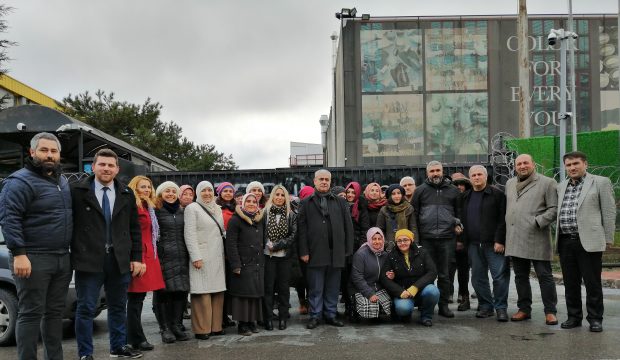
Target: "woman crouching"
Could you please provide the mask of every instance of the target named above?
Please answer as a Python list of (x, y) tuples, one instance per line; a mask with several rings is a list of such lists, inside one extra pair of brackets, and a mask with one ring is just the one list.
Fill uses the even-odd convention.
[[(421, 312), (420, 323), (425, 326), (432, 326), (432, 318), (435, 306), (439, 299), (439, 289), (433, 284), (437, 277), (436, 267), (430, 256), (424, 249), (413, 242), (414, 236), (410, 230), (402, 229), (395, 232), (396, 248), (390, 252), (381, 274), (381, 283), (393, 297), (395, 313), (405, 322), (410, 321), (413, 310), (416, 304)], [(394, 278), (390, 280), (386, 274), (392, 270)]]

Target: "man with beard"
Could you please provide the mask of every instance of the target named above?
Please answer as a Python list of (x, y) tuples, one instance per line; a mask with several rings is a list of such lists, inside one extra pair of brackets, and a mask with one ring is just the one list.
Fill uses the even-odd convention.
[(37, 359), (37, 345), (40, 329), (46, 359), (62, 359), (62, 317), (67, 293), (72, 274), (69, 251), (73, 225), (71, 196), (68, 182), (60, 173), (60, 141), (51, 133), (39, 133), (32, 138), (30, 146), (30, 156), (27, 160), (25, 168), (17, 171), (8, 177), (0, 195), (0, 224), (7, 246), (11, 253), (9, 263), (16, 284), (18, 299), (18, 312), (16, 329), (18, 359)]
[(505, 186), (507, 200), (506, 207), (506, 236), (505, 255), (511, 257), (515, 278), (515, 283), (518, 297), (517, 304), (519, 310), (511, 317), (511, 321), (523, 321), (531, 318), (532, 296), (530, 282), (530, 270), (532, 263), (538, 279), (545, 313), (545, 321), (547, 325), (554, 325), (558, 323), (556, 316), (557, 294), (551, 268), (551, 262), (553, 255), (551, 244), (551, 230), (549, 225), (556, 220), (558, 199), (556, 180), (536, 173), (533, 158), (528, 154), (521, 154), (515, 160), (516, 177), (509, 179)]
[(449, 270), (449, 263), (454, 254), (456, 235), (461, 235), (462, 227), (460, 220), (456, 217), (457, 209), (457, 199), (460, 191), (448, 180), (443, 177), (443, 165), (437, 161), (432, 161), (427, 164), (427, 180), (415, 190), (412, 203), (417, 217), (418, 231), (420, 235), (421, 244), (431, 256), (436, 265), (438, 274), (438, 286), (440, 293), (438, 315), (450, 318), (454, 317), (453, 312), (449, 309), (448, 304), (450, 293)]

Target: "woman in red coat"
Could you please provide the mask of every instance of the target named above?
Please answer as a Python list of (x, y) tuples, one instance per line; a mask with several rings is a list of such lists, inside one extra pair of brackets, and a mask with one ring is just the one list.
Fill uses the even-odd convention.
[(159, 228), (154, 211), (155, 196), (151, 180), (143, 176), (135, 176), (127, 186), (134, 191), (138, 210), (138, 217), (142, 234), (142, 261), (146, 266), (146, 272), (140, 277), (132, 277), (128, 288), (127, 307), (127, 343), (137, 350), (151, 350), (155, 347), (146, 340), (141, 322), (141, 316), (144, 300), (147, 292), (163, 289), (165, 286), (156, 249), (156, 242), (159, 237)]

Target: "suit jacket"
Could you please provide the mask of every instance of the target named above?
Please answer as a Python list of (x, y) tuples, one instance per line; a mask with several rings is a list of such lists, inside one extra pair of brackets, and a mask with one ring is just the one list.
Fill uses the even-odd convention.
[[(606, 177), (599, 176), (587, 173), (583, 185), (578, 201), (577, 214), (577, 219), (578, 231), (581, 243), (584, 249), (589, 252), (599, 252), (604, 251), (606, 247), (606, 243), (613, 243), (614, 239), (616, 211), (614, 196), (610, 179)], [(570, 180), (565, 180), (557, 187), (558, 197), (558, 209), (557, 220), (558, 228), (556, 232), (556, 245), (559, 234), (559, 212), (568, 184)]]
[[(73, 185), (71, 189), (74, 220), (73, 238), (71, 244), (71, 258), (74, 269), (78, 271), (93, 272), (104, 272), (105, 246), (105, 220), (103, 212), (92, 187), (94, 175), (83, 181)], [(115, 179), (114, 184), (116, 196), (112, 216), (112, 240), (115, 256), (121, 273), (130, 272), (130, 261), (142, 262), (142, 249), (141, 230), (139, 222), (136, 202), (133, 191)]]
[(506, 256), (513, 256), (527, 259), (549, 261), (553, 260), (552, 242), (550, 224), (556, 220), (558, 199), (557, 194), (557, 184), (555, 180), (534, 172), (532, 180), (518, 196), (516, 188), (517, 178), (510, 178), (506, 184), (506, 241), (505, 252)]

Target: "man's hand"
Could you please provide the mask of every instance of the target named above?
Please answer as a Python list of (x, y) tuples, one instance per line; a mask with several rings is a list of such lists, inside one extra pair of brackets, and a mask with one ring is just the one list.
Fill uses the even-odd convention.
[(241, 269), (242, 268), (237, 268), (232, 270), (234, 274), (239, 275), (240, 275)]
[(370, 302), (375, 303), (379, 300), (379, 297), (376, 295), (372, 295), (369, 299)]
[(455, 234), (457, 235), (461, 235), (463, 231), (463, 229), (461, 225), (456, 225), (454, 229)]
[(304, 263), (308, 263), (309, 261), (309, 255), (303, 255), (305, 256), (301, 256), (300, 258)]
[(203, 261), (201, 260), (197, 260), (192, 263), (195, 268), (197, 269), (201, 269), (203, 266)]
[(502, 244), (498, 243), (494, 243), (494, 252), (499, 254), (503, 254), (505, 250), (505, 246)]
[(132, 274), (133, 277), (139, 277), (143, 275), (146, 271), (146, 264), (139, 262), (137, 262), (133, 261), (135, 262), (130, 262), (130, 270)]
[(15, 276), (23, 278), (29, 278), (31, 274), (32, 268), (31, 263), (27, 255), (18, 255), (14, 256), (13, 271)]

